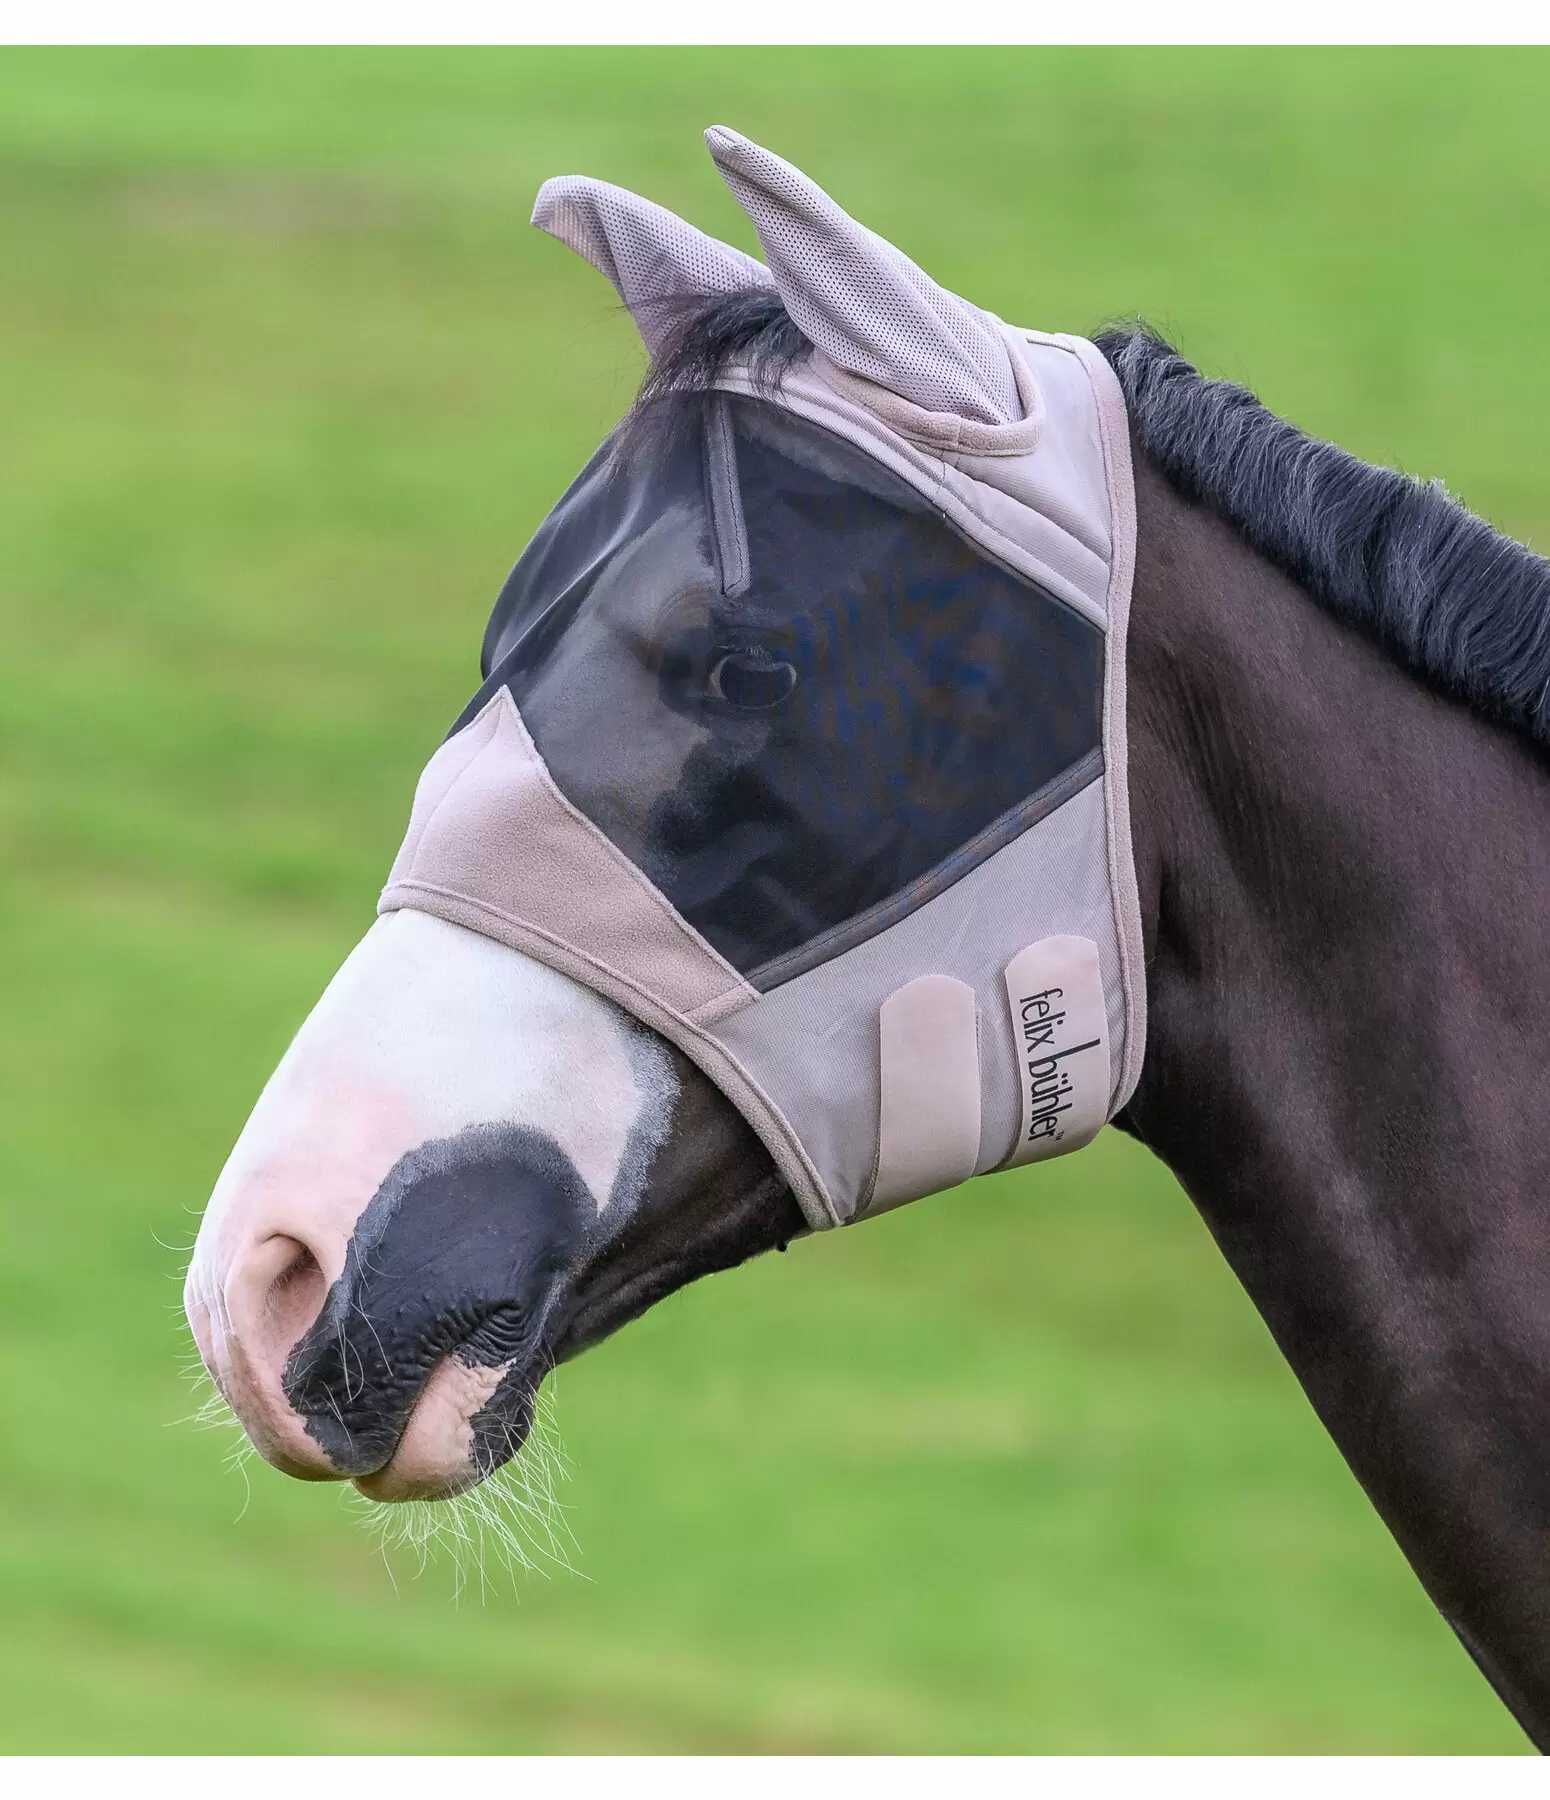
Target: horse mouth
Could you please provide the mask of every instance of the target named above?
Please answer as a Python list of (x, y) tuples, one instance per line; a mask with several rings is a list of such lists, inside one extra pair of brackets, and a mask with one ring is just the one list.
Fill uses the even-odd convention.
[(355, 1490), (372, 1501), (391, 1503), (450, 1500), (471, 1490), (519, 1453), (531, 1428), (542, 1371), (516, 1361), (492, 1365), (471, 1363), (454, 1353), (443, 1358), (433, 1369), (420, 1392), (390, 1457), (377, 1469), (351, 1477)]

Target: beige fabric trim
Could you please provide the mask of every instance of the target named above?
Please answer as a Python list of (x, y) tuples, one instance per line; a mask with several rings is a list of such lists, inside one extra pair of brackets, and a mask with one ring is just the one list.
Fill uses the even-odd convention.
[(505, 910), (433, 884), (402, 880), (386, 887), (379, 902), (379, 914), (410, 907), (471, 929), (528, 955), (607, 998), (677, 1046), (720, 1089), (758, 1135), (799, 1202), (809, 1225), (818, 1231), (842, 1224), (820, 1175), (781, 1109), (743, 1064), (714, 1037), (690, 1019), (663, 1006), (637, 982), (610, 965)]
[(1065, 339), (1080, 358), (1092, 383), (1107, 475), (1112, 537), (1104, 695), (1105, 794), (1110, 886), (1118, 942), (1125, 1008), (1124, 1052), (1109, 1105), (1110, 1119), (1127, 1104), (1140, 1078), (1146, 1043), (1147, 1001), (1143, 937), (1130, 822), (1126, 693), (1127, 633), (1137, 546), (1136, 509), (1128, 414), (1118, 381), (1098, 347), (1084, 338)]
[[(814, 370), (799, 365), (783, 376), (778, 403), (789, 412), (815, 422), (856, 445), (923, 495), (982, 552), (1061, 600), (1101, 629), (1107, 624), (1101, 602), (1053, 564), (1033, 552), (988, 515), (1012, 504), (1019, 516), (1019, 527), (1035, 542), (1043, 535), (1059, 542), (1065, 557), (1081, 564), (1083, 570), (1101, 574), (1103, 564), (1086, 545), (1050, 521), (1010, 502), (987, 481), (974, 478), (890, 430), (869, 408), (842, 394)], [(716, 380), (717, 389), (763, 399), (763, 394), (746, 370), (732, 367)]]
[(678, 913), (644, 875), (555, 785), (508, 691), (502, 687), (467, 726), (438, 750), (421, 778), (403, 847), (389, 877), (389, 886), (418, 879), (499, 907), (513, 894), (521, 894), (524, 921), (560, 941), (578, 942), (616, 968), (631, 967), (667, 1005), (684, 1014), (757, 997), (755, 989)]
[[(410, 906), (518, 948), (608, 997), (680, 1047), (727, 1095), (763, 1140), (815, 1229), (839, 1223), (820, 1175), (778, 1106), (739, 1061), (709, 1034), (715, 1021), (758, 1001), (759, 995), (673, 907), (653, 884), (558, 790), (507, 689), (502, 688), (461, 732), (441, 746), (421, 777), (403, 846), (378, 904), (380, 914)], [(521, 913), (508, 908), (511, 897), (520, 895)]]

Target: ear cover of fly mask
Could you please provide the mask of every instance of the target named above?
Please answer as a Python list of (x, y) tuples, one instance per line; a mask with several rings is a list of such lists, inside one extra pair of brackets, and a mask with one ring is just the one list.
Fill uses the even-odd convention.
[(677, 315), (671, 303), (685, 297), (708, 297), (770, 286), (770, 275), (754, 258), (705, 234), (662, 207), (611, 184), (581, 176), (565, 176), (545, 181), (535, 201), (531, 223), (574, 250), (609, 280), (629, 310), (648, 350), (656, 354), (669, 336)]
[(757, 231), (773, 279), (790, 314), (807, 338), (834, 366), (892, 392), (922, 409), (988, 425), (1009, 425), (1025, 415), (1013, 364), (998, 321), (939, 285), (904, 254), (859, 223), (789, 163), (722, 125), (706, 131), (707, 146), (730, 191)]

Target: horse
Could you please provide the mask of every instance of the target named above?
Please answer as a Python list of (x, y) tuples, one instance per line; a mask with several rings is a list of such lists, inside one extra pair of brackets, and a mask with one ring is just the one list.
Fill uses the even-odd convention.
[[(1543, 1046), (1550, 996), (1543, 913), (1550, 882), (1550, 565), (1429, 486), (1313, 439), (1137, 325), (1092, 340), (1122, 402), (1135, 507), (1122, 713), (1103, 738), (1126, 743), (1127, 831), (1146, 1007), (1103, 1115), (1159, 1156), (1188, 1193), (1332, 1437), (1442, 1615), (1538, 1748), (1550, 1746), (1550, 1106)], [(213, 1190), (186, 1280), (186, 1311), (204, 1363), (264, 1459), (300, 1480), (345, 1481), (381, 1501), (447, 1498), (478, 1484), (522, 1446), (545, 1375), (686, 1284), (834, 1222), (723, 1067), (618, 986), (607, 990), (536, 930), (516, 939), (430, 884), (382, 913), (332, 981), (271, 1078)], [(807, 858), (812, 920), (790, 924), (770, 782), (755, 780), (768, 719), (816, 687), (839, 589), (873, 607), (865, 663), (885, 735), (889, 694), (914, 680), (888, 623), (912, 568), (878, 579), (876, 555), (948, 557), (949, 583), (1020, 669), (1099, 658), (1060, 605), (1001, 613), (938, 514), (843, 444), (787, 455), (782, 493), (748, 482), (717, 500), (720, 597), (738, 592), (740, 556), (769, 557), (760, 505), (785, 507), (778, 555), (812, 607), (779, 643), (716, 643), (692, 609), (617, 692), (588, 681), (605, 656), (583, 600), (542, 584), (582, 507), (562, 505), (490, 621), (480, 691), (438, 756), (513, 725), (514, 657), (556, 768), (620, 737), (614, 721), (652, 707), (583, 801), (606, 835), (674, 843), (672, 906), (633, 864), (612, 928), (627, 961), (638, 903), (735, 961), (789, 974), (790, 946), (838, 929), (823, 898), (855, 858)], [(729, 370), (747, 375), (745, 458), (777, 455), (782, 394), (805, 370), (873, 406), (936, 420), (938, 467), (983, 433), (1022, 428), (993, 326), (768, 154), (717, 127), (711, 151), (762, 239), (763, 264), (602, 183), (551, 196), (546, 223), (610, 276), (652, 353), (643, 391), (586, 487), (641, 589), (659, 578), (674, 503), (651, 483), (685, 454), (676, 421), (704, 418)], [(930, 774), (961, 746), (938, 719), (908, 783), (847, 754), (833, 694), (803, 713), (810, 779), (791, 801), (845, 836), (896, 810), (927, 835), (967, 784)], [(932, 989), (924, 1039), (939, 1081), (900, 1089), (929, 1121), (954, 1071), (930, 1053), (965, 1024), (952, 994)], [(974, 1136), (942, 1160), (928, 1143), (907, 1198), (975, 1172)], [(585, 874), (550, 882), (559, 916), (601, 905)], [(1018, 748), (1032, 727), (981, 707), (978, 741)], [(864, 1069), (874, 1131), (887, 1075), (887, 1024)], [(750, 842), (733, 877), (717, 863), (701, 916), (692, 870)], [(1089, 714), (1073, 706), (1063, 756), (1091, 758)], [(887, 870), (874, 939), (899, 931)], [(979, 664), (948, 657), (938, 681), (969, 681)], [(885, 1149), (837, 1147), (879, 1175)], [(993, 871), (1015, 841), (1002, 834), (975, 867)], [(991, 1028), (969, 994), (969, 1042)]]

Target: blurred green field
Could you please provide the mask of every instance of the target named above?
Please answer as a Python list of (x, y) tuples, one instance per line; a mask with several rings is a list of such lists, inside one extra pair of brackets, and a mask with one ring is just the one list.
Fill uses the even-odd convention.
[(1077, 331), (1137, 310), (1314, 430), (1448, 482), (1509, 531), (1547, 545), (1550, 60), (1539, 52), (856, 51), (7, 52), (0, 62), (0, 470), (0, 1202), (0, 1751), (1518, 1751), (1525, 1744), (1422, 1596), (1171, 1179), (1113, 1133), (1082, 1157), (925, 1204), (689, 1291), (561, 1375), (559, 1408), (586, 1581), (561, 1575), (455, 1604), (446, 1565), (394, 1585), (339, 1496), (256, 1470), (248, 1508), (213, 1439), (182, 1428), (177, 1253), (260, 1085), (324, 981), (369, 921), (422, 762), (475, 683), (478, 636), (508, 562), (626, 400), (640, 357), (600, 280), (524, 223), (541, 178), (578, 169), (634, 186), (752, 248), (697, 135), (721, 119), (780, 149), (944, 279), (1013, 319)]

